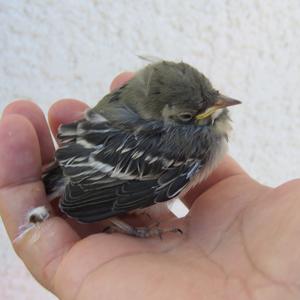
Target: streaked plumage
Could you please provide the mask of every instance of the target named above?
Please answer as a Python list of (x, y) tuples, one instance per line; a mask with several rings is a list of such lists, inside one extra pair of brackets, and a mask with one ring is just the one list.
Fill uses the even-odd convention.
[(219, 111), (201, 119), (202, 115), (222, 97), (202, 74), (187, 64), (166, 62), (164, 61), (149, 65), (137, 73), (135, 77), (118, 90), (105, 96), (94, 109), (87, 111), (84, 118), (77, 122), (61, 126), (58, 135), (62, 145), (56, 152), (57, 166), (48, 171), (43, 178), (48, 194), (57, 196), (58, 191), (62, 191), (60, 207), (64, 213), (82, 222), (94, 222), (172, 199), (180, 193), (198, 173), (201, 178), (206, 177), (220, 159), (226, 148), (228, 131), (230, 127), (226, 106), (239, 103), (231, 99), (226, 105), (221, 106)]

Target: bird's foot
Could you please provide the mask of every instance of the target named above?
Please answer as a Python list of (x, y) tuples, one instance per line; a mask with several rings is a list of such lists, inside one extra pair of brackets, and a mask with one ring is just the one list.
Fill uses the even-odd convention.
[(16, 241), (22, 238), (30, 231), (34, 228), (36, 228), (41, 223), (48, 219), (50, 216), (50, 211), (44, 206), (40, 206), (32, 209), (27, 213), (26, 218), (25, 224), (19, 226), (19, 231), (18, 235), (14, 241)]
[(27, 219), (29, 223), (35, 224), (40, 223), (44, 221), (49, 218), (50, 214), (49, 210), (44, 206), (41, 206), (34, 208), (28, 212)]
[(116, 218), (109, 219), (112, 223), (112, 225), (105, 228), (104, 232), (112, 233), (115, 232), (121, 233), (141, 238), (160, 237), (158, 238), (162, 239), (163, 234), (170, 232), (176, 233), (183, 234), (182, 230), (178, 228), (174, 227), (168, 228), (163, 228), (159, 227), (160, 223), (158, 222), (154, 223), (153, 225), (142, 227), (135, 227), (128, 224)]
[(159, 237), (161, 240), (163, 235), (164, 234), (170, 232), (176, 233), (183, 234), (182, 230), (178, 228), (174, 227), (168, 228), (163, 228), (159, 227), (160, 223), (158, 222), (154, 224), (149, 226), (150, 227), (132, 227), (132, 228), (131, 232), (127, 233), (130, 235), (142, 238), (157, 237)]

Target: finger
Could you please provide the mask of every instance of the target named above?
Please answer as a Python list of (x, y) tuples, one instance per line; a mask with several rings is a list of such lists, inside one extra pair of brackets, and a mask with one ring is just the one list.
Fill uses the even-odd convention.
[[(41, 175), (41, 159), (38, 140), (34, 129), (31, 123), (21, 115), (5, 115), (0, 123), (0, 138), (1, 142), (0, 147), (0, 192), (0, 210), (10, 238), (13, 239), (18, 235), (20, 226), (23, 225), (26, 214), (30, 208), (46, 204), (44, 199), (37, 196), (43, 192), (43, 188), (39, 182)], [(26, 195), (30, 193), (32, 197), (27, 201), (22, 201), (22, 197)], [(14, 201), (15, 197), (20, 197), (20, 199)], [(33, 183), (39, 183), (33, 186)]]
[[(227, 155), (221, 162), (217, 168), (211, 173), (207, 179), (191, 188), (188, 192), (184, 193), (182, 197), (182, 201), (190, 208), (198, 197), (210, 188), (215, 185), (219, 182), (227, 178), (238, 175), (246, 174), (244, 170), (240, 167), (236, 161)], [(197, 180), (197, 178), (194, 179)]]
[(0, 122), (0, 167), (0, 187), (12, 186), (40, 179), (41, 174), (41, 158), (38, 139), (34, 128), (29, 120), (19, 115), (14, 115), (5, 115)]
[(59, 125), (64, 124), (70, 123), (77, 120), (81, 119), (83, 116), (84, 111), (88, 108), (88, 105), (78, 100), (72, 99), (62, 99), (53, 104), (48, 113), (48, 118), (50, 126), (50, 127), (54, 136), (56, 136)]
[(45, 193), (43, 185), (40, 180), (41, 172), (41, 158), (38, 138), (34, 128), (30, 122), (24, 116), (9, 114), (4, 116), (0, 123), (0, 166), (0, 213), (9, 236), (17, 253), (37, 279), (46, 287), (51, 288), (50, 282), (55, 273), (61, 258), (61, 255), (67, 251), (78, 238), (77, 234), (61, 219), (57, 217), (53, 217), (43, 223), (39, 226), (34, 227), (25, 234), (19, 237), (19, 229), (26, 221), (26, 216), (29, 210), (38, 206), (47, 206)]
[(54, 154), (54, 147), (48, 125), (43, 112), (36, 104), (30, 101), (26, 100), (17, 100), (7, 106), (4, 110), (3, 115), (14, 114), (18, 114), (23, 116), (27, 118), (32, 124), (36, 132), (40, 146), (41, 155), (43, 164), (47, 164), (53, 160)]
[(115, 77), (112, 82), (110, 86), (110, 91), (114, 91), (120, 88), (121, 87), (128, 81), (134, 77), (134, 73), (132, 72), (123, 72)]

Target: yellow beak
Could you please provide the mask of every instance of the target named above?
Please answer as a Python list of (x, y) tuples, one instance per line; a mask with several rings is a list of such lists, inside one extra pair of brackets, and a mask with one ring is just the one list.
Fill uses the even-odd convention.
[(203, 113), (196, 115), (196, 120), (201, 120), (206, 118), (210, 116), (216, 111), (219, 109), (234, 105), (241, 104), (241, 101), (234, 99), (228, 97), (223, 95), (219, 95), (217, 101), (215, 102), (213, 106), (207, 108)]

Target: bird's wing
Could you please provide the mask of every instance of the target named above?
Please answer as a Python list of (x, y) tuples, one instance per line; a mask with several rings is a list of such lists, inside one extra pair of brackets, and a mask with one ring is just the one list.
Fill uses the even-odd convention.
[(181, 161), (175, 152), (172, 156), (160, 147), (164, 134), (163, 127), (158, 128), (154, 123), (140, 124), (138, 130), (121, 129), (114, 126), (99, 114), (91, 113), (87, 119), (67, 125), (61, 126), (58, 136), (62, 143), (62, 147), (57, 150), (56, 157), (67, 180), (64, 196), (60, 204), (62, 210), (68, 215), (77, 219), (82, 222), (92, 222), (103, 219), (139, 208), (147, 207), (155, 203), (174, 198), (185, 186), (193, 175), (202, 166), (199, 160)]

